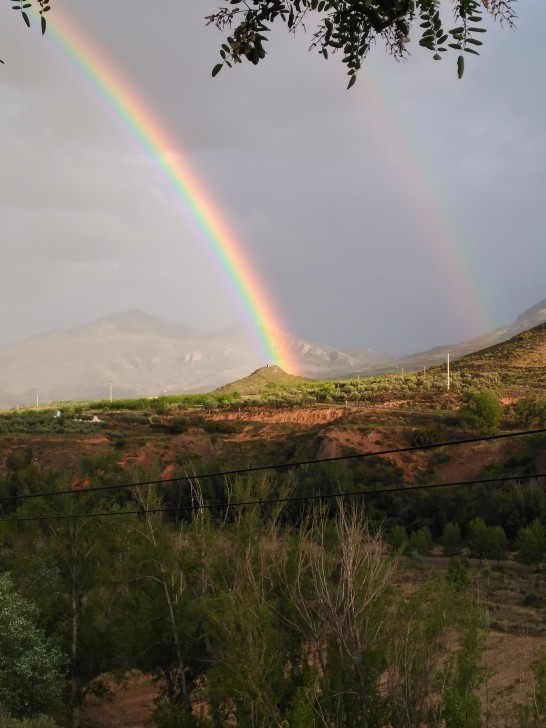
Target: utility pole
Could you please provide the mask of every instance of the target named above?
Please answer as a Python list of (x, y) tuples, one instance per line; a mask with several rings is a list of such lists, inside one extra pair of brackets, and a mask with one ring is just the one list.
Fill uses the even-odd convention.
[(37, 389), (36, 392), (36, 409), (39, 409), (39, 394)]
[(111, 381), (109, 384), (109, 401), (112, 402), (113, 398), (113, 384)]
[(447, 356), (447, 390), (450, 390), (450, 355), (448, 351)]

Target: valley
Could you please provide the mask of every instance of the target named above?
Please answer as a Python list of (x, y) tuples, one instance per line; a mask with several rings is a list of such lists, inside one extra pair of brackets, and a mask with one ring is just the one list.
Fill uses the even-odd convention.
[[(448, 385), (446, 366), (380, 377), (320, 381), (288, 375), (277, 367), (266, 367), (241, 380), (208, 393), (122, 400), (55, 403), (53, 407), (0, 413), (0, 573), (11, 580), (0, 585), (32, 603), (37, 626), (65, 657), (64, 665), (50, 665), (57, 692), (37, 693), (34, 712), (50, 715), (48, 726), (250, 726), (256, 715), (260, 725), (317, 726), (320, 711), (332, 725), (359, 725), (364, 713), (372, 726), (539, 726), (543, 718), (546, 583), (542, 571), (546, 555), (546, 466), (545, 397), (546, 325), (542, 324), (509, 340), (453, 362)], [(33, 715), (15, 703), (13, 715)]]

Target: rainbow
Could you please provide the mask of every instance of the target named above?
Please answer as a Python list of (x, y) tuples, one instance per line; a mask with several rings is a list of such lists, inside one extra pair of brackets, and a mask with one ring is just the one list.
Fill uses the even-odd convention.
[[(415, 222), (420, 225), (424, 233), (423, 239), (430, 249), (430, 255), (436, 262), (439, 277), (445, 287), (446, 295), (445, 301), (451, 304), (454, 320), (460, 321), (473, 336), (485, 333), (495, 327), (495, 318), (482, 292), (483, 287), (471, 251), (467, 250), (466, 236), (461, 230), (461, 223), (447, 205), (439, 188), (435, 173), (426, 166), (425, 144), (420, 143), (416, 131), (408, 128), (407, 119), (400, 119), (395, 100), (389, 97), (387, 84), (381, 81), (381, 69), (368, 58), (368, 74), (361, 74), (359, 92), (367, 109), (373, 110), (368, 119), (374, 126), (385, 157), (391, 164), (401, 188), (410, 201), (415, 214)], [(358, 82), (353, 91), (359, 87)]]
[(292, 374), (298, 373), (298, 364), (283, 341), (283, 327), (263, 283), (252, 266), (241, 244), (229, 228), (220, 210), (182, 153), (173, 154), (172, 150), (179, 147), (128, 81), (119, 74), (102, 50), (97, 48), (59, 11), (56, 5), (47, 18), (46, 39), (50, 37), (63, 56), (69, 59), (89, 86), (102, 97), (153, 162), (181, 205), (196, 225), (205, 244), (223, 272), (226, 283), (244, 316), (250, 320), (256, 335), (257, 343), (266, 363), (276, 364)]

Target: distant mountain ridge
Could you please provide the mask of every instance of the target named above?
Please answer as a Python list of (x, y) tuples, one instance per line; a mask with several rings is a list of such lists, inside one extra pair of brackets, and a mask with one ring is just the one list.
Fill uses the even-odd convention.
[[(251, 324), (239, 323), (217, 332), (204, 332), (133, 309), (109, 315), (72, 329), (58, 329), (28, 337), (18, 342), (0, 348), (0, 408), (12, 407), (66, 400), (107, 399), (111, 384), (114, 397), (152, 396), (164, 393), (208, 391), (237, 380), (268, 364), (257, 350), (255, 329)], [(448, 350), (453, 359), (504, 341), (519, 333), (546, 321), (546, 298), (522, 313), (513, 324), (465, 342), (440, 347), (399, 359), (367, 349), (361, 350), (349, 349), (344, 351), (332, 346), (300, 339), (280, 330), (269, 332), (276, 344), (286, 349), (297, 363), (299, 375), (320, 379), (377, 374), (401, 369), (412, 370), (444, 362)]]
[(521, 313), (512, 324), (496, 329), (481, 336), (457, 343), (448, 344), (399, 358), (385, 366), (381, 365), (373, 370), (366, 369), (360, 373), (369, 374), (379, 374), (396, 370), (414, 371), (440, 364), (445, 363), (448, 351), (451, 359), (455, 360), (464, 356), (506, 341), (519, 334), (546, 322), (546, 298)]
[[(211, 390), (228, 382), (240, 379), (252, 371), (269, 363), (263, 359), (256, 347), (256, 333), (253, 325), (240, 323), (213, 333), (204, 332), (133, 309), (112, 314), (72, 329), (58, 329), (31, 336), (8, 346), (0, 347), (0, 409), (39, 402), (66, 400), (104, 399), (109, 396), (111, 382), (114, 397), (155, 396), (163, 392), (170, 393)], [(359, 358), (341, 351), (332, 346), (313, 343), (279, 331), (269, 332), (277, 343), (288, 349), (300, 368), (306, 375), (317, 378), (328, 377), (336, 368), (359, 369), (380, 365), (393, 358), (370, 351), (361, 352)]]

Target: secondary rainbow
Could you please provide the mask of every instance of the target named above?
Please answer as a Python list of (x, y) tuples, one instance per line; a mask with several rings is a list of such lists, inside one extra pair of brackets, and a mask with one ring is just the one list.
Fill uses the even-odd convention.
[(382, 80), (380, 69), (375, 65), (370, 65), (367, 76), (361, 78), (362, 84), (359, 92), (366, 103), (366, 108), (371, 109), (370, 120), (375, 125), (377, 136), (381, 142), (380, 147), (396, 172), (396, 177), (401, 189), (410, 201), (415, 212), (415, 220), (426, 233), (424, 243), (429, 246), (431, 255), (436, 262), (439, 277), (445, 287), (446, 295), (444, 302), (451, 304), (454, 320), (459, 320), (471, 336), (479, 336), (495, 327), (495, 319), (484, 294), (476, 260), (468, 248), (465, 235), (461, 231), (462, 225), (450, 209), (441, 192), (435, 172), (425, 161), (424, 145), (420, 144), (417, 133), (409, 128), (407, 120), (401, 118), (394, 99), (389, 98), (388, 85)]
[[(297, 364), (283, 345), (279, 333), (284, 329), (261, 280), (251, 265), (240, 243), (229, 228), (219, 209), (184, 156), (180, 147), (169, 135), (138, 94), (110, 63), (103, 51), (93, 46), (87, 38), (61, 14), (57, 5), (47, 17), (46, 38), (52, 38), (56, 47), (68, 58), (94, 90), (107, 102), (156, 165), (174, 193), (198, 228), (203, 239), (224, 273), (224, 277), (242, 311), (250, 320), (256, 333), (257, 341), (266, 363), (274, 363), (291, 373), (297, 373)], [(178, 150), (174, 156), (171, 150)]]

